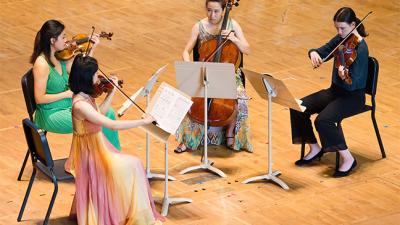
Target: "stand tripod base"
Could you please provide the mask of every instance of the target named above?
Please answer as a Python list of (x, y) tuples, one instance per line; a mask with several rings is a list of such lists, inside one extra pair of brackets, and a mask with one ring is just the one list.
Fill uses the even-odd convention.
[[(148, 179), (152, 179), (165, 180), (165, 176), (164, 174), (160, 174), (148, 172), (147, 171), (146, 176)], [(172, 176), (168, 176), (168, 180), (173, 181), (177, 180), (176, 179), (176, 178)]]
[(191, 203), (192, 201), (192, 199), (188, 198), (174, 198), (164, 197), (163, 199), (159, 198), (155, 199), (155, 202), (162, 204), (162, 208), (161, 213), (162, 216), (167, 216), (170, 204), (171, 205), (183, 203)]
[(205, 164), (203, 161), (203, 163), (197, 166), (193, 166), (185, 169), (180, 172), (179, 174), (184, 174), (192, 171), (201, 169), (210, 171), (220, 176), (221, 177), (227, 177), (226, 174), (217, 168), (212, 166), (213, 162), (209, 161), (208, 160)]
[(275, 172), (268, 174), (260, 176), (252, 177), (242, 182), (244, 184), (248, 184), (246, 183), (262, 180), (270, 180), (276, 183), (282, 187), (283, 189), (288, 190), (290, 190), (289, 189), (288, 185), (287, 185), (280, 179), (276, 176), (278, 176), (282, 173), (279, 171), (275, 171)]

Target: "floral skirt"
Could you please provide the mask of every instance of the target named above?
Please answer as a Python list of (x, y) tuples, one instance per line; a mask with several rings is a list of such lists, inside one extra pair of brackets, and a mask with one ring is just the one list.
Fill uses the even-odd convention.
[[(239, 73), (237, 73), (236, 78), (236, 83), (238, 84), (237, 93), (237, 107), (238, 113), (236, 119), (234, 131), (234, 141), (233, 150), (239, 150), (244, 149), (252, 153), (253, 148), (250, 141), (251, 137), (248, 114), (248, 99), (240, 77)], [(179, 143), (183, 143), (187, 147), (193, 150), (198, 149), (198, 146), (204, 144), (204, 125), (195, 122), (190, 119), (187, 115), (182, 122), (176, 133), (176, 138)], [(220, 145), (226, 143), (225, 131), (225, 127), (209, 127), (207, 135), (208, 135), (208, 144), (215, 145)]]

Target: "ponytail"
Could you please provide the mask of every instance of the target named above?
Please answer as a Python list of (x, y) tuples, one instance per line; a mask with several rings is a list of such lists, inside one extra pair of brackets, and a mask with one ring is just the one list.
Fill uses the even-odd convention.
[(33, 52), (30, 58), (30, 63), (33, 64), (34, 64), (37, 58), (43, 51), (43, 49), (41, 45), (41, 34), (40, 29), (37, 33), (35, 38)]
[(54, 64), (50, 61), (51, 54), (51, 45), (50, 41), (52, 37), (57, 39), (63, 31), (65, 27), (60, 21), (54, 20), (48, 20), (43, 24), (41, 28), (37, 33), (36, 37), (35, 38), (33, 52), (30, 58), (30, 64), (34, 64), (37, 58), (42, 54), (44, 55), (46, 61), (54, 68)]
[[(370, 34), (368, 33), (367, 33), (365, 29), (364, 24), (361, 24), (357, 29), (358, 32), (362, 37), (366, 37)], [(356, 27), (359, 23), (360, 25), (360, 19), (358, 18), (356, 18)]]
[[(360, 24), (360, 19), (356, 17), (356, 15), (354, 11), (349, 7), (342, 7), (336, 12), (333, 18), (333, 21), (336, 22), (345, 22), (348, 24), (352, 24), (350, 23), (355, 22), (357, 27), (358, 24)], [(357, 29), (358, 33), (363, 37), (369, 36), (368, 35), (368, 34), (365, 30), (365, 28), (363, 24), (361, 24)]]

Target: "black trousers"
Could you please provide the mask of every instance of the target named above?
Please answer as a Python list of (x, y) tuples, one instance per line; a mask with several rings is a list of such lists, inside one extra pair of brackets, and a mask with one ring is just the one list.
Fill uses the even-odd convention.
[(302, 99), (302, 105), (306, 106), (306, 110), (302, 112), (290, 109), (292, 136), (292, 140), (293, 144), (301, 144), (302, 142), (311, 144), (318, 143), (314, 134), (312, 124), (310, 118), (311, 115), (317, 113), (318, 115), (314, 121), (315, 127), (319, 135), (323, 151), (329, 152), (348, 149), (340, 123), (345, 118), (352, 116), (359, 113), (365, 105), (365, 94), (364, 90), (347, 91), (333, 84), (332, 84), (330, 88), (322, 90), (307, 96)]

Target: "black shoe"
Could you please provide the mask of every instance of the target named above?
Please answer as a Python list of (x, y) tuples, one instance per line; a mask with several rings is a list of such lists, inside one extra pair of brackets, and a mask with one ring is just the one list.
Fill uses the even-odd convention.
[(357, 166), (357, 162), (355, 158), (354, 159), (354, 160), (350, 168), (346, 171), (342, 171), (336, 170), (333, 175), (334, 178), (338, 178), (348, 176), (351, 171)]
[(321, 151), (319, 152), (314, 156), (310, 159), (301, 159), (296, 161), (295, 164), (295, 165), (300, 166), (309, 164), (313, 161), (318, 158), (318, 160), (322, 160), (321, 159), (324, 153), (323, 150), (319, 150)]

